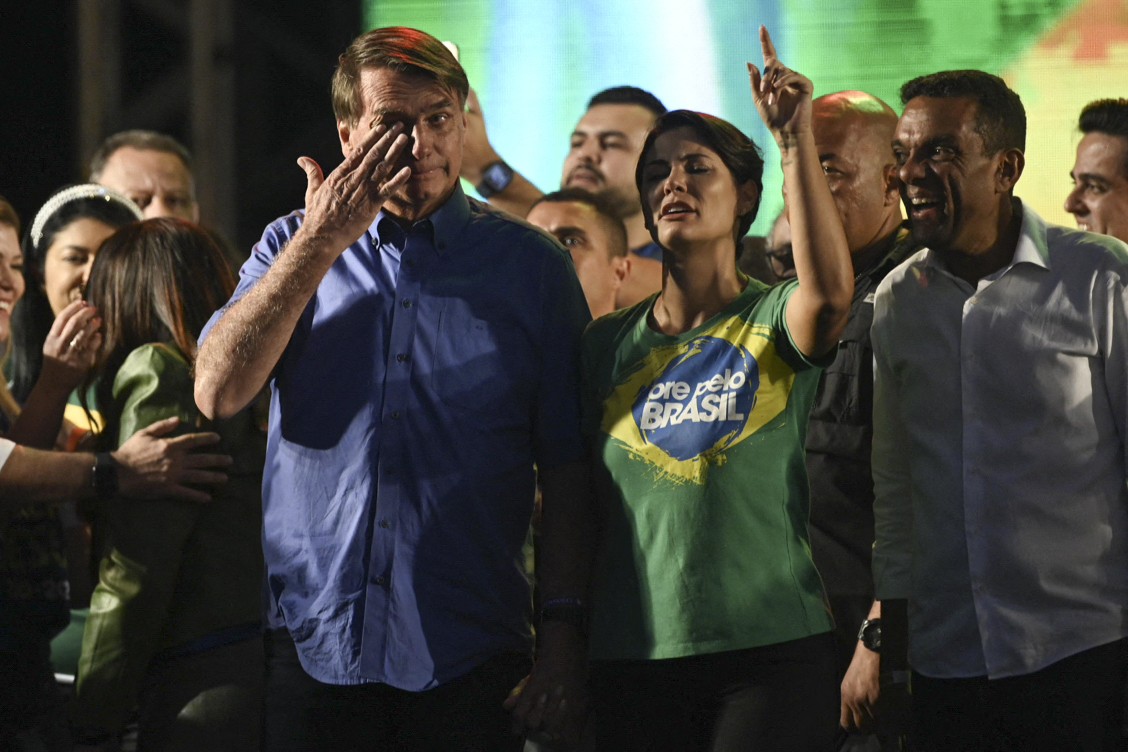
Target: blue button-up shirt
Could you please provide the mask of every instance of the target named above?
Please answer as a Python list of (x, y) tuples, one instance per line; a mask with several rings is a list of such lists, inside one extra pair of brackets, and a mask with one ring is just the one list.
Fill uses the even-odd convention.
[[(441, 209), (407, 230), (384, 213), (331, 267), (301, 318), (271, 380), (272, 399), (264, 494), (264, 548), (268, 577), (270, 624), (289, 628), (306, 672), (319, 681), (337, 684), (381, 682), (414, 692), (460, 676), (498, 651), (530, 650), (530, 590), (521, 555), (534, 503), (534, 462), (543, 468), (579, 460), (584, 456), (579, 427), (578, 341), (590, 315), (567, 253), (546, 235), (467, 199), (458, 187)], [(301, 212), (270, 224), (243, 268), (233, 304), (256, 284), (303, 222)]]

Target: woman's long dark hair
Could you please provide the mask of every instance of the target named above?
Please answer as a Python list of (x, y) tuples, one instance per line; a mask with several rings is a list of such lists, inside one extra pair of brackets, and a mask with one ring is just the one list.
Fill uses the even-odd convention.
[[(45, 290), (44, 267), (45, 257), (57, 234), (72, 223), (81, 219), (95, 219), (115, 229), (136, 221), (141, 213), (128, 200), (104, 190), (104, 195), (83, 197), (64, 202), (45, 217), (37, 217), (24, 236), (22, 244), (26, 285), (25, 294), (12, 311), (11, 326), (12, 354), (9, 373), (12, 393), (20, 403), (25, 401), (40, 374), (42, 363), (42, 349), (54, 318)], [(53, 198), (73, 188), (64, 188), (54, 194), (45, 205), (45, 210)], [(34, 238), (32, 229), (40, 229), (38, 236)], [(42, 222), (41, 229), (35, 226)]]
[(738, 253), (741, 239), (749, 230), (757, 214), (763, 189), (762, 182), (764, 164), (761, 150), (750, 138), (729, 122), (711, 115), (687, 110), (674, 110), (660, 116), (646, 138), (636, 168), (635, 178), (640, 197), (644, 219), (654, 241), (658, 241), (644, 186), (644, 168), (647, 156), (652, 149), (657, 138), (665, 133), (681, 128), (690, 128), (702, 142), (716, 152), (739, 186), (751, 181), (756, 187), (756, 199), (750, 211), (738, 216), (734, 229)]
[(191, 223), (176, 219), (160, 218), (126, 226), (105, 241), (95, 259), (87, 288), (87, 300), (97, 308), (103, 320), (103, 346), (97, 365), (81, 391), (85, 396), (92, 382), (96, 384), (96, 399), (106, 423), (100, 439), (107, 447), (116, 442), (121, 409), (112, 399), (113, 380), (125, 359), (137, 348), (150, 343), (172, 343), (193, 363), (197, 339), (212, 314), (226, 303), (235, 289), (235, 276), (221, 248), (206, 231)]

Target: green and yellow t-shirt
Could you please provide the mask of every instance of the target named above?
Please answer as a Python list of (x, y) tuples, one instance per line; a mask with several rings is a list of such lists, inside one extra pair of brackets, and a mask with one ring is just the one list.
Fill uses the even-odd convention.
[(64, 419), (78, 429), (86, 433), (100, 433), (104, 423), (97, 400), (96, 391), (96, 385), (92, 385), (86, 390), (84, 406), (82, 397), (77, 389), (70, 394), (64, 412)]
[(596, 490), (605, 518), (592, 598), (591, 648), (594, 659), (662, 659), (769, 645), (828, 631), (833, 625), (811, 556), (807, 533), (809, 498), (803, 450), (808, 415), (821, 371), (793, 346), (785, 324), (785, 309), (795, 282), (767, 288), (752, 279), (742, 294), (706, 324), (676, 337), (657, 333), (646, 322), (655, 298), (592, 322), (582, 345), (586, 431), (592, 444)]

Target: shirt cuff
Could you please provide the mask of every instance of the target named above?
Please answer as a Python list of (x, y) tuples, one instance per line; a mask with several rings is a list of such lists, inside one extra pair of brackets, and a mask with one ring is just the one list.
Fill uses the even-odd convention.
[(2, 470), (10, 456), (16, 445), (15, 443), (7, 439), (0, 438), (0, 470)]

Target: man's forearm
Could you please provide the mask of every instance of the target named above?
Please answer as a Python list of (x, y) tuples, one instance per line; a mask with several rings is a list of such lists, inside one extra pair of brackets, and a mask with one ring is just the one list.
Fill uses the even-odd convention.
[(262, 279), (241, 299), (229, 308), (217, 322), (201, 346), (196, 363), (195, 399), (200, 409), (209, 418), (220, 419), (229, 417), (245, 407), (263, 387), (286, 347), (300, 317), (338, 254), (328, 250), (325, 239), (306, 236), (302, 227), (294, 236)]
[(92, 470), (95, 459), (93, 454), (55, 452), (16, 446), (0, 471), (0, 506), (22, 503), (36, 503), (70, 501), (92, 497), (94, 493), (92, 482)]
[(589, 468), (584, 461), (542, 471), (541, 476), (543, 506), (537, 580), (544, 601), (561, 598), (585, 599), (594, 555), (596, 526), (594, 517)]
[(491, 205), (523, 220), (535, 202), (545, 194), (519, 173), (514, 171), (512, 181), (505, 189), (489, 197), (488, 201)]

